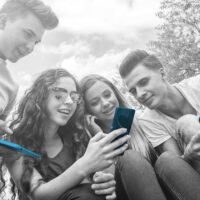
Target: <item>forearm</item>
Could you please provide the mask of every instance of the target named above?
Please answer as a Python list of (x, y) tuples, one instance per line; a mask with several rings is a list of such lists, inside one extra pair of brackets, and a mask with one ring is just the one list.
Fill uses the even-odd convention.
[(33, 195), (35, 200), (55, 200), (67, 190), (77, 185), (87, 176), (87, 172), (86, 172), (82, 163), (83, 163), (81, 159), (79, 159), (70, 167), (64, 172), (60, 175), (52, 180), (46, 183), (42, 184), (34, 191)]

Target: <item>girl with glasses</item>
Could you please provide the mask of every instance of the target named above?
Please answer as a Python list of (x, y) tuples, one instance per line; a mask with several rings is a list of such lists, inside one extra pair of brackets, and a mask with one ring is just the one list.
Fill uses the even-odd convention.
[[(90, 183), (80, 183), (89, 175), (108, 167), (114, 162), (114, 158), (125, 151), (128, 145), (124, 145), (117, 149), (115, 148), (129, 141), (129, 137), (124, 137), (116, 141), (111, 143), (115, 137), (120, 135), (126, 131), (125, 129), (116, 130), (108, 136), (101, 131), (88, 141), (87, 135), (83, 133), (83, 128), (77, 125), (77, 114), (82, 106), (79, 87), (76, 80), (70, 73), (63, 69), (52, 69), (44, 72), (37, 78), (30, 89), (26, 92), (17, 109), (15, 118), (11, 125), (13, 132), (12, 141), (21, 145), (39, 154), (42, 158), (38, 159), (22, 155), (19, 159), (6, 161), (6, 163), (11, 175), (13, 184), (17, 185), (19, 193), (19, 200), (23, 199), (32, 198), (38, 200), (42, 199), (55, 200), (65, 200), (78, 199), (82, 200), (97, 199), (97, 200), (104, 199), (104, 196), (96, 195), (91, 188)], [(11, 191), (15, 191), (14, 186)]]

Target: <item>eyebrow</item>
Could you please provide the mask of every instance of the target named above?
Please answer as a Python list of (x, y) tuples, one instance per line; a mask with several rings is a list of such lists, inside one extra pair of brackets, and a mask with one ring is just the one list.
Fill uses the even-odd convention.
[[(53, 88), (57, 91), (59, 91), (63, 92), (68, 93), (68, 90), (64, 88), (59, 87), (55, 87)], [(78, 91), (72, 91), (69, 93), (78, 93)]]
[(55, 92), (56, 91), (60, 91), (62, 92), (69, 93), (67, 92), (69, 91), (64, 88), (58, 87), (54, 87)]

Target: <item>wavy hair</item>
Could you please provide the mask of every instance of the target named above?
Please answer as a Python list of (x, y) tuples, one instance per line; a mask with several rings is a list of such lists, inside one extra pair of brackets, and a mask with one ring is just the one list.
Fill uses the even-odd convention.
[[(45, 122), (47, 117), (46, 108), (46, 102), (49, 95), (49, 90), (51, 86), (57, 82), (60, 78), (65, 77), (69, 77), (73, 79), (76, 85), (77, 92), (81, 92), (79, 86), (75, 78), (67, 71), (63, 69), (49, 69), (51, 70), (44, 71), (35, 81), (30, 89), (26, 91), (25, 95), (20, 102), (17, 110), (15, 113), (13, 123), (12, 121), (11, 126), (13, 133), (11, 140), (16, 143), (25, 147), (41, 155), (41, 159), (40, 160), (27, 156), (23, 156), (23, 174), (20, 181), (20, 186), (21, 190), (18, 190), (19, 195), (20, 199), (27, 199), (27, 196), (30, 192), (30, 178), (34, 167), (40, 172), (42, 176), (44, 181), (48, 181), (48, 173), (46, 169), (48, 162), (47, 152), (43, 148), (44, 144)], [(59, 128), (58, 132), (62, 138), (68, 142), (72, 149), (75, 157), (84, 153), (88, 140), (85, 134), (83, 134), (80, 124), (77, 127), (76, 118), (77, 113), (79, 106), (80, 108), (82, 103), (78, 104), (75, 112), (65, 126)], [(12, 191), (15, 197), (15, 184), (12, 185)]]
[[(91, 114), (90, 113), (90, 111), (89, 106), (85, 97), (85, 93), (98, 81), (104, 82), (105, 83), (111, 88), (115, 95), (118, 100), (120, 108), (121, 107), (130, 107), (130, 105), (128, 103), (117, 88), (116, 87), (116, 86), (112, 84), (112, 82), (107, 79), (106, 78), (96, 74), (93, 74), (86, 76), (80, 81), (81, 93), (84, 101), (85, 107), (85, 113)], [(156, 159), (156, 155), (154, 150), (152, 146), (145, 136), (141, 131), (140, 127), (139, 127), (137, 118), (135, 116), (134, 123), (134, 127), (133, 125), (130, 133), (131, 135), (131, 145), (132, 149), (139, 152), (145, 157), (153, 164), (154, 163)]]

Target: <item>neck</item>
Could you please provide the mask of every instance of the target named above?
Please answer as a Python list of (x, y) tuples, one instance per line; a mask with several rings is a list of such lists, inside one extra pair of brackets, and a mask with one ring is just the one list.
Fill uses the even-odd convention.
[(183, 97), (177, 89), (173, 86), (169, 84), (168, 87), (167, 95), (163, 98), (163, 101), (160, 106), (156, 109), (163, 113), (169, 116), (176, 118), (176, 116), (181, 115), (182, 105), (182, 103), (184, 99)]
[(45, 138), (48, 139), (52, 139), (58, 137), (58, 134), (57, 134), (59, 126), (55, 125), (51, 123), (49, 124), (48, 124), (47, 128), (45, 130)]

